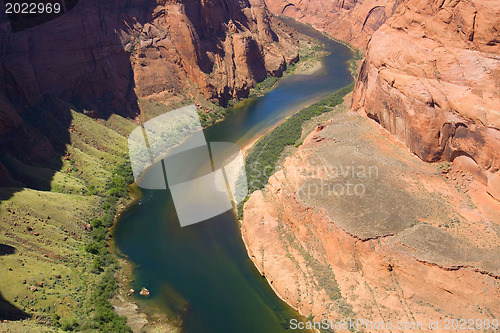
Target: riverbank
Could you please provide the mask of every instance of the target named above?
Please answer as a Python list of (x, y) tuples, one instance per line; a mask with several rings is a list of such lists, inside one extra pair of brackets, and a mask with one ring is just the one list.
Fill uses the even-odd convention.
[[(50, 187), (45, 190), (15, 189), (10, 197), (3, 198), (0, 207), (0, 243), (8, 245), (17, 255), (1, 255), (2, 266), (10, 267), (0, 281), (2, 293), (2, 304), (11, 308), (14, 315), (8, 323), (8, 330), (13, 332), (27, 330), (22, 328), (32, 324), (30, 331), (37, 325), (44, 328), (54, 327), (66, 330), (81, 330), (93, 328), (104, 330), (110, 326), (126, 332), (126, 319), (115, 314), (109, 299), (116, 289), (116, 280), (113, 273), (117, 268), (115, 259), (109, 250), (110, 234), (108, 230), (113, 224), (116, 211), (128, 203), (127, 187), (131, 180), (131, 174), (124, 152), (127, 146), (126, 134), (136, 126), (132, 121), (113, 114), (108, 120), (97, 121), (84, 114), (71, 110), (71, 122), (69, 129), (72, 145), (66, 146), (66, 155), (62, 157), (60, 169), (50, 172), (41, 167), (29, 167), (12, 158), (12, 163), (18, 163), (18, 170), (37, 177), (39, 183), (49, 183)], [(63, 132), (67, 130), (67, 126), (54, 121), (51, 125), (53, 130)]]
[[(215, 332), (232, 327), (246, 327), (248, 331), (262, 330), (281, 332), (290, 318), (300, 318), (297, 313), (283, 303), (256, 270), (249, 258), (241, 237), (239, 226), (230, 212), (214, 218), (210, 223), (201, 223), (188, 228), (179, 228), (175, 209), (167, 192), (155, 191), (150, 199), (139, 205), (134, 205), (123, 214), (114, 233), (116, 243), (134, 266), (134, 278), (130, 286), (139, 291), (143, 286), (151, 292), (149, 298), (137, 303), (147, 312), (147, 307), (159, 307), (174, 318), (181, 318), (184, 323), (181, 328), (187, 332), (199, 332), (202, 324), (202, 331)], [(315, 73), (311, 75), (289, 75), (278, 85), (269, 85), (262, 96), (245, 100), (222, 121), (204, 129), (207, 142), (223, 141), (241, 143), (245, 146), (253, 138), (281, 123), (283, 119), (292, 119), (299, 106), (310, 104), (351, 81), (346, 65), (351, 54), (347, 48), (332, 42), (315, 31), (304, 29), (307, 34), (316, 34), (324, 45), (328, 55), (321, 59), (322, 67), (315, 65), (301, 67), (294, 73)], [(232, 310), (242, 306), (249, 309), (243, 314)], [(170, 254), (174, 250), (179, 256), (158, 256), (158, 252)], [(210, 293), (217, 293), (218, 304), (213, 304)], [(210, 290), (198, 288), (211, 280)], [(199, 273), (200, 265), (209, 265), (210, 269)], [(310, 116), (319, 110), (309, 108)], [(315, 45), (309, 44), (308, 48), (315, 49)], [(155, 229), (153, 234), (147, 230)], [(222, 283), (229, 279), (231, 283)]]
[(284, 78), (294, 75), (313, 75), (319, 72), (323, 67), (321, 59), (327, 55), (323, 48), (322, 44), (316, 40), (303, 35), (303, 37), (299, 39), (299, 59), (297, 62), (289, 64), (283, 73), (281, 77), (269, 76), (263, 81), (259, 83), (255, 87), (250, 90), (248, 97), (242, 100), (255, 97), (260, 97), (271, 90)]
[(283, 152), (288, 146), (301, 145), (298, 141), (302, 135), (302, 125), (307, 121), (314, 117), (330, 111), (337, 105), (342, 103), (344, 96), (353, 90), (353, 83), (332, 93), (319, 101), (304, 108), (277, 125), (274, 129), (263, 136), (248, 150), (245, 160), (246, 169), (255, 172), (258, 176), (251, 175), (247, 182), (252, 185), (249, 189), (250, 194), (256, 190), (262, 189), (267, 183), (268, 179), (274, 172), (274, 168)]
[[(343, 40), (335, 38), (324, 31), (318, 30), (327, 38), (338, 43), (343, 45), (347, 47), (352, 51), (353, 55), (349, 61), (349, 69), (355, 81), (356, 80), (362, 60), (364, 56), (363, 52), (349, 43)], [(288, 22), (297, 22), (301, 23), (295, 19), (287, 16), (275, 15), (277, 18), (286, 24)], [(314, 29), (315, 29), (311, 24), (307, 23), (306, 25)]]
[[(477, 194), (481, 184), (473, 182), (466, 185), (454, 181), (472, 177), (444, 163), (429, 164), (420, 160), (388, 133), (357, 113), (348, 111), (348, 105), (338, 105), (343, 108), (309, 135), (303, 145), (285, 160), (281, 169), (275, 172), (264, 189), (254, 192), (245, 205), (241, 232), (250, 257), (280, 297), (303, 313), (314, 316), (315, 321), (325, 319), (341, 322), (348, 319), (367, 318), (372, 321), (404, 321), (410, 312), (416, 322), (424, 322), (448, 314), (453, 317), (464, 316), (493, 319), (498, 316), (498, 288), (494, 287), (498, 278), (499, 259), (494, 255), (499, 243), (498, 234), (487, 231), (488, 227), (480, 222), (488, 216), (481, 206)], [(356, 167), (356, 174), (335, 175), (335, 170), (343, 167)], [(349, 183), (362, 191), (349, 195), (347, 187)], [(495, 225), (499, 219), (493, 218), (490, 223)], [(455, 304), (471, 304), (458, 308)], [(456, 190), (466, 186), (468, 191)]]
[[(354, 87), (354, 83), (328, 96), (278, 123), (264, 134), (250, 142), (242, 148), (245, 158), (245, 163), (248, 175), (249, 170), (255, 171), (255, 165), (259, 170), (258, 174), (264, 176), (257, 179), (249, 179), (248, 183), (253, 185), (257, 182), (260, 186), (250, 189), (250, 194), (255, 190), (263, 189), (277, 166), (287, 155), (292, 153), (289, 148), (296, 149), (303, 143), (303, 139), (312, 131), (311, 124), (316, 120), (324, 123), (325, 117), (321, 114), (327, 114), (330, 118), (339, 107), (344, 108), (350, 108), (351, 93)], [(241, 235), (248, 255), (261, 275), (266, 279), (269, 285), (278, 297), (304, 317), (308, 317), (311, 313), (306, 312), (276, 287), (275, 280), (266, 274), (264, 267), (264, 258), (265, 254), (262, 248), (260, 261), (256, 258), (257, 253), (251, 248), (244, 228), (241, 228)], [(349, 61), (349, 70), (354, 81), (356, 80), (362, 56), (358, 50), (347, 43), (335, 39), (325, 34), (325, 36), (350, 48), (354, 55)], [(250, 195), (236, 208), (239, 221), (243, 224), (243, 208)], [(297, 127), (302, 127), (301, 132), (297, 131)], [(265, 169), (272, 170), (269, 175)], [(316, 124), (313, 128), (320, 125)]]
[[(287, 147), (293, 147), (298, 148), (297, 141), (303, 138), (309, 134), (311, 129), (309, 125), (318, 121), (324, 122), (325, 118), (323, 114), (327, 114), (330, 118), (334, 114), (339, 107), (349, 107), (350, 103), (348, 100), (351, 96), (353, 85), (350, 85), (313, 104), (296, 113), (297, 119), (301, 118), (300, 125), (302, 129), (297, 139), (291, 130), (288, 134), (291, 140), (295, 139), (295, 144), (286, 145), (280, 150), (275, 151), (273, 155), (275, 160), (274, 164), (265, 164), (268, 165), (274, 165), (272, 173), (274, 173), (280, 159)], [(245, 229), (241, 228), (241, 236), (249, 257), (252, 261), (259, 272), (267, 281), (269, 285), (280, 299), (291, 307), (305, 318), (311, 314), (306, 312), (295, 304), (279, 290), (276, 287), (274, 279), (266, 274), (264, 267), (264, 251), (262, 251), (262, 257), (260, 261), (256, 257), (256, 251), (252, 250), (248, 241)], [(243, 148), (245, 152), (245, 163), (247, 168), (251, 167), (250, 165), (254, 163), (260, 164), (259, 158), (252, 157), (247, 154), (248, 150), (254, 149), (252, 154), (256, 154), (258, 147), (254, 147), (255, 143), (263, 140), (271, 142), (275, 140), (273, 133), (277, 127), (285, 125), (290, 120), (286, 119), (278, 124), (271, 130)], [(249, 199), (249, 195), (238, 208), (239, 223), (243, 223), (243, 205)], [(254, 190), (262, 190), (267, 183), (266, 182)], [(322, 107), (326, 107), (319, 112), (310, 112), (313, 110)], [(300, 117), (301, 112), (305, 113)], [(255, 181), (255, 179), (248, 181), (250, 182)]]

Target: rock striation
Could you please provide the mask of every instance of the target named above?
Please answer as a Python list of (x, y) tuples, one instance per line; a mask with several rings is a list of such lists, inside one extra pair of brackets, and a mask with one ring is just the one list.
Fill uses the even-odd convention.
[(394, 15), (374, 33), (361, 68), (353, 96), (353, 110), (362, 112), (373, 119), (407, 145), (409, 149), (423, 160), (428, 162), (443, 161), (455, 161), (475, 175), (476, 179), (489, 186), (488, 192), (498, 200), (500, 185), (498, 173), (500, 168), (500, 79), (500, 4), (496, 1), (409, 1), (401, 3)]
[(393, 15), (402, 0), (311, 0), (307, 1), (301, 0), (266, 0), (266, 4), (273, 13), (277, 15), (283, 15), (291, 17), (305, 23), (309, 23), (317, 29), (323, 31), (336, 38), (346, 41), (360, 49), (366, 49), (368, 42), (372, 35), (387, 19)]
[[(242, 234), (250, 256), (261, 273), (282, 298), (306, 316), (313, 315), (314, 321), (331, 320), (335, 323), (351, 319), (373, 322), (409, 322), (422, 323), (422, 328), (407, 329), (412, 332), (426, 331), (430, 320), (449, 318), (475, 318), (491, 320), (499, 316), (500, 246), (500, 204), (489, 196), (484, 196), (484, 185), (473, 179), (472, 174), (454, 168), (447, 170), (424, 162), (408, 152), (402, 144), (358, 114), (346, 111), (337, 113), (329, 123), (320, 126), (304, 140), (304, 144), (292, 155), (286, 158), (282, 167), (272, 176), (264, 190), (254, 192), (244, 206)], [(437, 332), (447, 332), (442, 321)], [(378, 332), (370, 327), (362, 327), (365, 332)], [(339, 328), (335, 332), (350, 332)]]
[(263, 1), (253, 0), (249, 2), (195, 1), (163, 1), (153, 12), (154, 19), (143, 25), (138, 22), (131, 23), (129, 33), (121, 40), (126, 49), (134, 55), (134, 70), (137, 94), (141, 97), (156, 95), (180, 94), (192, 82), (207, 98), (222, 104), (233, 98), (245, 97), (249, 90), (268, 75), (280, 76), (288, 63), (298, 60), (298, 49), (291, 37), (280, 29), (278, 25), (271, 17)]
[[(2, 150), (29, 164), (44, 162), (57, 151), (62, 155), (69, 136), (62, 133), (50, 133), (50, 121), (58, 121), (69, 126), (70, 103), (93, 117), (108, 117), (113, 113), (134, 118), (139, 112), (137, 98), (163, 101), (178, 96), (193, 97), (200, 93), (210, 100), (224, 105), (229, 99), (246, 96), (249, 90), (268, 75), (281, 75), (287, 64), (298, 60), (298, 47), (288, 32), (284, 32), (272, 18), (262, 0), (239, 1), (151, 0), (114, 0), (110, 1), (82, 0), (67, 13), (48, 22), (13, 34), (4, 12), (0, 13), (0, 142)], [(0, 163), (0, 184), (14, 185), (9, 168)]]

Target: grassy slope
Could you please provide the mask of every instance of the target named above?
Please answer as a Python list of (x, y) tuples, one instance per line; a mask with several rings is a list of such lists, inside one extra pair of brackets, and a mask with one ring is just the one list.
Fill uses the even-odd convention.
[(293, 145), (299, 146), (302, 143), (298, 140), (302, 138), (302, 128), (303, 124), (312, 118), (319, 115), (331, 111), (333, 107), (343, 102), (343, 97), (353, 89), (353, 83), (334, 92), (323, 99), (303, 109), (295, 114), (257, 141), (255, 145), (250, 150), (245, 159), (246, 169), (253, 172), (249, 176), (250, 193), (265, 186), (269, 177), (274, 173), (274, 168), (286, 147)]
[[(109, 278), (109, 273), (116, 267), (107, 262), (96, 260), (101, 254), (96, 255), (85, 251), (85, 245), (96, 237), (95, 233), (101, 228), (95, 228), (91, 233), (82, 227), (97, 218), (109, 218), (118, 205), (125, 203), (127, 195), (115, 196), (110, 204), (110, 181), (116, 173), (117, 168), (126, 165), (127, 141), (126, 135), (136, 126), (133, 122), (116, 115), (105, 121), (97, 121), (77, 112), (72, 112), (73, 118), (70, 129), (71, 145), (67, 146), (68, 156), (62, 160), (62, 166), (54, 175), (50, 183), (51, 191), (40, 191), (29, 189), (20, 189), (9, 199), (0, 203), (0, 243), (15, 247), (16, 253), (0, 256), (0, 291), (4, 299), (33, 317), (28, 320), (0, 324), (0, 331), (22, 332), (56, 330), (60, 328), (69, 329), (78, 326), (104, 332), (106, 321), (95, 317), (105, 304), (97, 304), (96, 295), (109, 293), (110, 287), (114, 280)], [(18, 161), (12, 160), (18, 167), (18, 171), (42, 180), (52, 174), (45, 169), (27, 166)], [(103, 235), (97, 235), (103, 245), (109, 237), (104, 229)], [(108, 207), (108, 217), (103, 209), (104, 204)], [(108, 324), (117, 318), (110, 315)], [(124, 331), (124, 327), (115, 327), (117, 331)], [(37, 287), (36, 291), (29, 290), (32, 285)], [(127, 185), (121, 182), (119, 186), (123, 189)]]
[[(137, 125), (131, 120), (114, 114), (107, 120), (96, 120), (75, 111), (71, 111), (72, 120), (69, 129), (71, 144), (66, 145), (67, 155), (61, 158), (62, 165), (58, 170), (29, 166), (9, 156), (3, 157), (20, 174), (32, 184), (50, 182), (50, 191), (40, 191), (27, 188), (18, 188), (12, 197), (0, 203), (0, 243), (15, 247), (15, 254), (0, 255), (0, 319), (4, 319), (1, 312), (9, 305), (1, 301), (3, 299), (30, 315), (30, 319), (0, 323), (0, 332), (11, 332), (75, 330), (120, 332), (128, 329), (122, 325), (125, 320), (110, 312), (111, 306), (109, 301), (116, 287), (113, 272), (120, 268), (107, 249), (110, 236), (108, 231), (117, 210), (128, 202), (127, 185), (131, 180), (128, 159), (127, 136)], [(169, 106), (159, 103), (140, 100), (140, 105), (146, 120), (192, 102), (191, 100)], [(94, 229), (89, 232), (83, 228), (90, 223)], [(9, 194), (12, 189), (0, 189)], [(32, 285), (37, 287), (36, 291), (29, 290)], [(55, 131), (63, 129), (54, 124)]]
[[(71, 144), (66, 146), (67, 156), (61, 159), (63, 165), (56, 171), (45, 168), (28, 166), (10, 157), (9, 164), (33, 183), (50, 181), (50, 191), (39, 191), (31, 189), (19, 189), (9, 200), (0, 202), (0, 244), (7, 244), (16, 248), (15, 254), (0, 256), (0, 296), (33, 317), (29, 320), (0, 323), (0, 332), (52, 331), (78, 329), (94, 331), (121, 331), (123, 327), (112, 327), (108, 322), (116, 321), (116, 316), (108, 313), (109, 308), (107, 302), (115, 287), (111, 272), (118, 268), (104, 246), (110, 237), (107, 230), (117, 208), (126, 203), (128, 195), (124, 194), (110, 196), (111, 187), (115, 187), (113, 191), (123, 192), (125, 174), (119, 177), (117, 182), (112, 181), (118, 170), (127, 164), (127, 135), (137, 126), (130, 120), (113, 114), (107, 121), (92, 119), (81, 113), (72, 111), (70, 134)], [(289, 66), (283, 76), (291, 75), (317, 61), (321, 55), (321, 45), (308, 37), (300, 41), (301, 62)], [(196, 103), (201, 107), (200, 115), (204, 128), (222, 119), (228, 110), (198, 97)], [(147, 120), (175, 108), (195, 102), (192, 98), (171, 106), (148, 101), (138, 101)], [(251, 96), (258, 96), (270, 89), (278, 82), (280, 78), (269, 77), (252, 90)], [(83, 226), (90, 223), (95, 227), (92, 232), (84, 230)], [(35, 292), (28, 289), (33, 285), (38, 287)], [(0, 301), (0, 315), (3, 305)], [(43, 287), (37, 285), (41, 282)]]

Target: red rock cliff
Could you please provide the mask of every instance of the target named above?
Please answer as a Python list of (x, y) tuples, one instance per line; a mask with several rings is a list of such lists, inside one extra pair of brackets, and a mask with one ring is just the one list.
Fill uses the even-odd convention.
[[(499, 55), (500, 5), (498, 1), (441, 0), (437, 1), (403, 0), (394, 3), (390, 15), (385, 12), (385, 23), (373, 25), (372, 31), (359, 39), (369, 41), (353, 95), (352, 109), (366, 115), (389, 131), (390, 136), (374, 122), (349, 112), (337, 114), (326, 126), (320, 126), (271, 178), (265, 189), (253, 193), (244, 208), (242, 231), (250, 256), (280, 296), (306, 315), (313, 314), (315, 319), (341, 320), (354, 318), (376, 321), (424, 322), (441, 318), (498, 318), (500, 265), (498, 258), (500, 247), (500, 122)], [(312, 24), (359, 47), (364, 46), (345, 31), (360, 30), (354, 8), (370, 2), (337, 2), (301, 1), (283, 2), (267, 0), (274, 13), (282, 13)], [(371, 177), (362, 173), (340, 175), (331, 171), (341, 168), (377, 168)], [(346, 192), (350, 183), (365, 190), (357, 194)], [(450, 168), (421, 162), (453, 161)], [(409, 154), (400, 142), (404, 143), (419, 159)], [(442, 322), (439, 331), (446, 332)], [(378, 330), (365, 328), (370, 333)]]
[[(429, 332), (429, 321), (440, 320), (440, 326), (432, 332), (451, 332), (444, 327), (443, 318), (495, 319), (500, 315), (500, 236), (500, 203), (484, 193), (484, 185), (474, 181), (471, 173), (453, 169), (449, 172), (421, 161), (385, 132), (360, 115), (346, 110), (337, 113), (329, 123), (317, 127), (292, 156), (286, 158), (282, 169), (271, 176), (265, 189), (254, 192), (244, 206), (242, 232), (250, 257), (278, 294), (305, 316), (314, 315), (314, 321), (331, 320), (335, 323), (351, 319), (373, 322), (410, 323), (408, 328), (394, 331)], [(363, 325), (355, 331), (376, 332), (381, 330)], [(349, 329), (336, 328), (334, 332), (350, 332)], [(421, 323), (421, 327), (411, 327), (412, 323)]]
[(353, 97), (353, 109), (364, 112), (393, 134), (423, 160), (429, 162), (443, 160), (453, 161), (459, 156), (463, 156), (464, 166), (475, 174), (478, 180), (489, 186), (489, 193), (500, 200), (500, 184), (498, 172), (500, 168), (500, 23), (500, 3), (496, 1), (423, 1), (409, 0), (402, 3), (392, 17), (374, 33), (360, 71)]
[(136, 21), (129, 25), (130, 29), (124, 39), (125, 48), (136, 56), (137, 63), (134, 67), (138, 95), (142, 97), (156, 95), (165, 96), (178, 93), (186, 87), (189, 80), (193, 83), (209, 98), (223, 103), (232, 98), (244, 97), (250, 88), (265, 78), (267, 74), (281, 75), (287, 63), (297, 60), (298, 50), (289, 36), (283, 33), (275, 23), (261, 0), (253, 0), (249, 2), (224, 1), (163, 1), (153, 11), (154, 19), (143, 25)]
[[(54, 153), (54, 145), (59, 144), (59, 150), (64, 150), (64, 133), (51, 136), (50, 125), (44, 126), (45, 122), (61, 121), (63, 126), (68, 124), (68, 106), (54, 101), (65, 101), (89, 111), (92, 116), (106, 117), (113, 113), (134, 117), (138, 113), (137, 98), (167, 99), (175, 96), (202, 93), (209, 99), (223, 104), (231, 98), (245, 96), (250, 88), (267, 75), (280, 75), (288, 63), (298, 60), (298, 50), (294, 41), (275, 24), (262, 0), (240, 1), (208, 1), (186, 0), (181, 1), (123, 0), (104, 1), (82, 0), (70, 12), (51, 21), (20, 32), (13, 33), (2, 11), (0, 19), (0, 148), (13, 154), (28, 164), (43, 161)], [(7, 170), (0, 165), (0, 175), (5, 176), (0, 183), (5, 183), (10, 178)]]
[(325, 32), (334, 37), (348, 42), (360, 49), (365, 49), (369, 40), (374, 32), (390, 17), (391, 17), (402, 0), (266, 0), (266, 4), (273, 13), (279, 15), (286, 15), (305, 23), (308, 23), (320, 30)]
[(500, 5), (498, 1), (437, 0), (433, 1), (408, 0), (386, 1), (366, 1), (266, 0), (273, 13), (287, 15), (311, 24), (317, 28), (367, 51), (357, 82), (353, 100), (353, 110), (364, 112), (392, 133), (424, 161), (454, 160), (458, 156), (466, 156), (461, 164), (485, 184), (489, 184), (489, 193), (500, 199), (500, 174), (498, 176), (500, 151), (500, 87), (499, 82), (500, 54)]

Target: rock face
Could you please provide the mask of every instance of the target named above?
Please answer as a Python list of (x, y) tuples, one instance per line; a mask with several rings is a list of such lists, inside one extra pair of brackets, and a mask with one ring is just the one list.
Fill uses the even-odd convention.
[(266, 0), (267, 5), (273, 13), (290, 16), (315, 27), (367, 51), (357, 82), (353, 100), (353, 110), (364, 112), (394, 134), (424, 161), (455, 160), (459, 155), (471, 159), (467, 163), (481, 181), (489, 185), (488, 192), (499, 199), (500, 183), (495, 175), (500, 168), (500, 92), (499, 82), (500, 54), (500, 4), (496, 1), (441, 0), (431, 1), (407, 0), (388, 1), (354, 1), (334, 0), (326, 1)]
[[(206, 98), (223, 104), (231, 98), (245, 96), (250, 88), (267, 75), (280, 75), (288, 63), (298, 60), (298, 49), (291, 37), (276, 25), (261, 0), (241, 1), (209, 1), (187, 0), (180, 1), (126, 0), (99, 1), (95, 0), (81, 0), (70, 12), (51, 21), (13, 34), (4, 12), (0, 13), (0, 141), (2, 150), (14, 155), (24, 163), (31, 164), (45, 161), (57, 151), (61, 154), (70, 137), (62, 133), (50, 133), (50, 121), (57, 121), (68, 126), (70, 119), (68, 102), (79, 107), (93, 117), (107, 117), (112, 113), (133, 117), (139, 113), (137, 98), (152, 98), (159, 101), (182, 95), (189, 97), (202, 93)], [(8, 168), (0, 164), (0, 184), (13, 185)]]
[(391, 17), (402, 0), (310, 0), (306, 1), (302, 0), (266, 0), (266, 4), (273, 13), (279, 15), (285, 15), (296, 19), (302, 22), (311, 24), (316, 28), (329, 34), (334, 37), (348, 42), (360, 49), (365, 49), (369, 40), (374, 32), (390, 17)]
[(131, 30), (123, 42), (126, 50), (130, 50), (136, 56), (134, 69), (137, 87), (137, 94), (141, 97), (174, 94), (178, 94), (185, 89), (189, 80), (200, 89), (208, 98), (223, 103), (232, 98), (245, 97), (250, 88), (265, 78), (267, 74), (281, 75), (287, 64), (298, 59), (298, 50), (291, 38), (280, 30), (268, 13), (264, 3), (259, 0), (247, 2), (200, 1), (189, 0), (185, 1), (165, 1), (153, 11), (154, 20), (143, 25), (136, 22), (130, 26)]
[(496, 1), (409, 1), (401, 3), (394, 15), (380, 28), (373, 35), (360, 71), (353, 97), (353, 109), (365, 113), (393, 134), (423, 160), (430, 162), (443, 160), (452, 161), (461, 156), (468, 160), (467, 164), (479, 180), (490, 187), (489, 192), (500, 200), (498, 174), (500, 167), (500, 36), (500, 4)]
[[(421, 161), (384, 131), (374, 126), (371, 121), (353, 112), (340, 112), (328, 124), (321, 126), (307, 138), (297, 152), (285, 159), (283, 168), (275, 173), (264, 190), (254, 192), (244, 206), (242, 232), (250, 257), (278, 294), (306, 316), (314, 315), (314, 321), (360, 319), (373, 322), (420, 322), (422, 329), (407, 329), (412, 332), (427, 331), (429, 321), (445, 317), (493, 319), (500, 315), (500, 258), (500, 204), (484, 192), (485, 185), (473, 180), (473, 175), (454, 168), (447, 170)], [(374, 332), (378, 330), (363, 326), (363, 331)], [(441, 321), (438, 332), (446, 332)], [(335, 332), (350, 332), (336, 328)]]
[[(367, 50), (354, 90), (352, 109), (379, 123), (390, 135), (367, 119), (350, 113), (335, 116), (327, 126), (320, 126), (296, 153), (285, 160), (283, 169), (275, 173), (264, 190), (253, 193), (244, 208), (242, 231), (251, 258), (279, 295), (306, 315), (313, 314), (315, 320), (359, 318), (380, 322), (416, 321), (424, 324), (422, 331), (427, 331), (428, 320), (442, 318), (495, 318), (499, 316), (500, 242), (500, 70), (500, 5), (499, 1), (449, 0), (430, 1), (410, 0), (388, 2), (372, 1), (266, 1), (274, 13), (287, 15), (309, 23), (337, 37)], [(419, 159), (409, 154), (400, 142), (404, 143)], [(445, 163), (425, 164), (452, 160), (451, 166)], [(437, 332), (445, 330), (441, 323)], [(367, 332), (378, 331), (364, 327)]]

